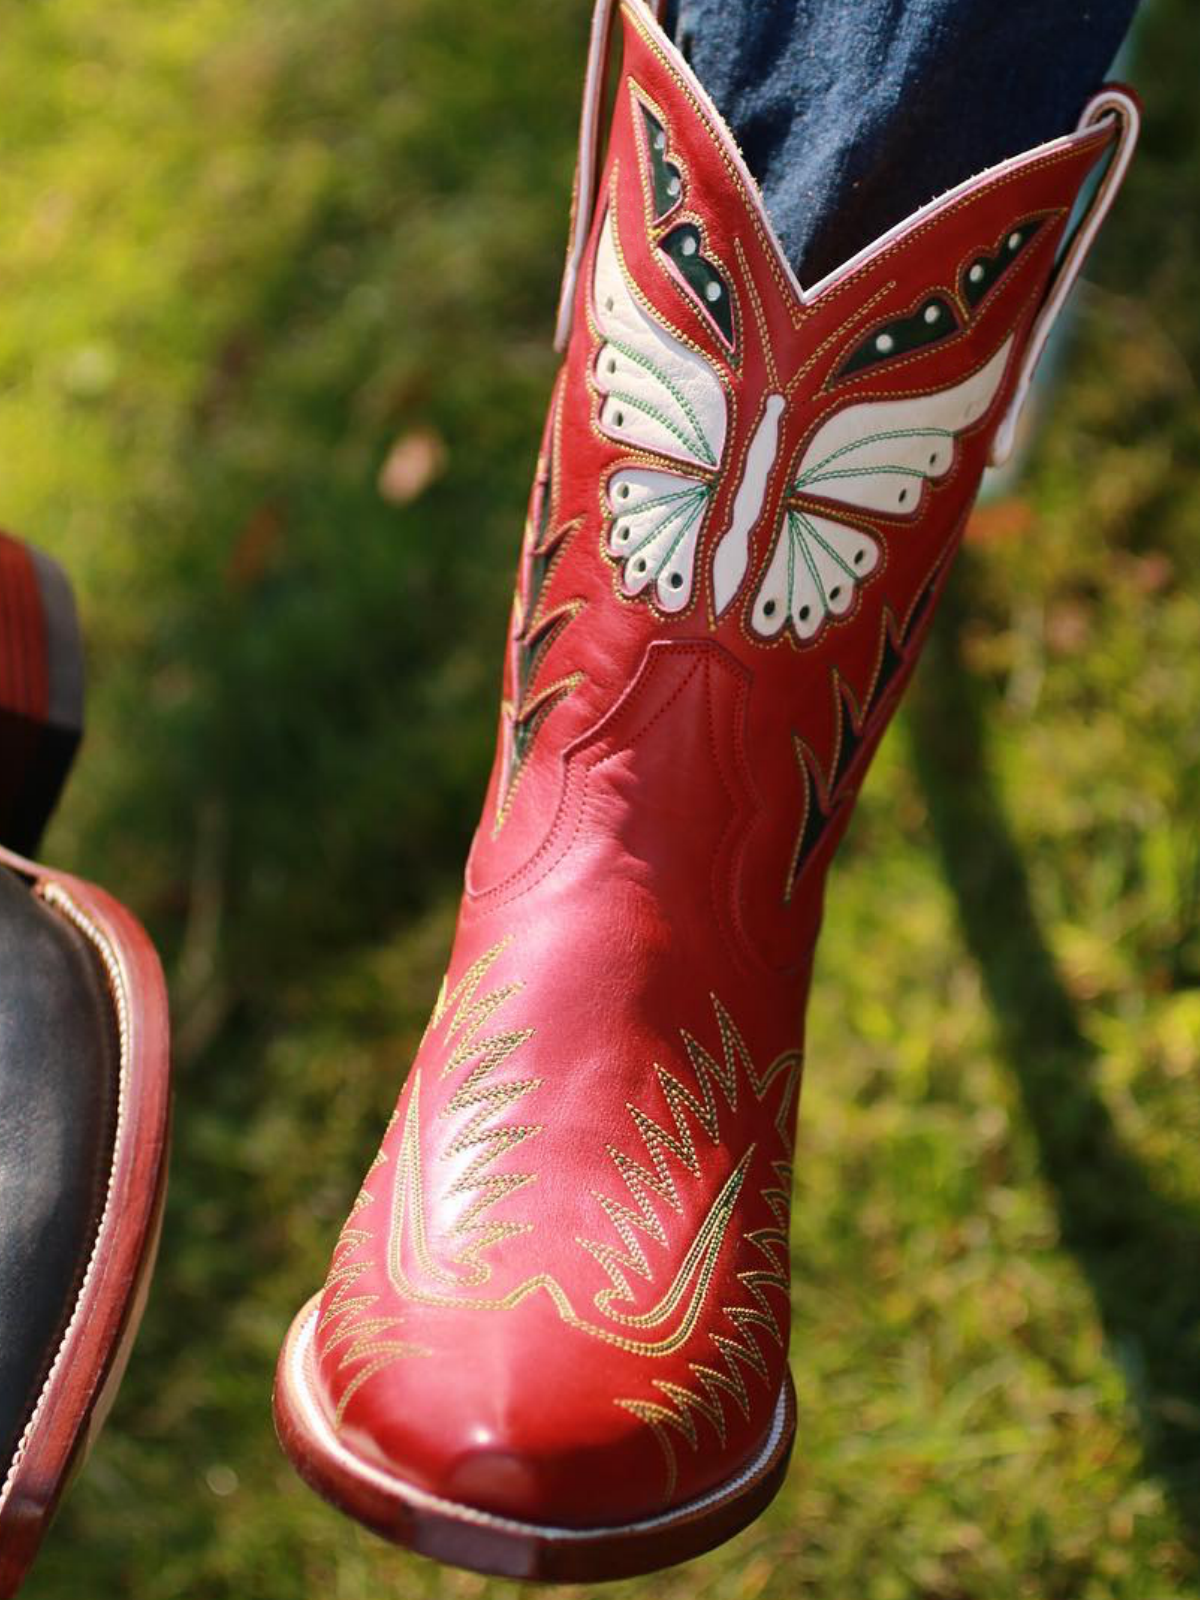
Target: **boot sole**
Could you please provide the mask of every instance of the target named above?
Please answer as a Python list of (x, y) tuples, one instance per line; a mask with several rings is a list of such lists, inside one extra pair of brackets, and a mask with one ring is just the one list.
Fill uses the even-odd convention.
[(340, 1441), (327, 1419), (313, 1381), (312, 1341), (321, 1297), (318, 1293), (302, 1309), (293, 1322), (278, 1363), (273, 1401), (276, 1428), (281, 1444), (301, 1477), (330, 1503), (385, 1538), (441, 1562), (494, 1576), (565, 1583), (595, 1582), (635, 1576), (688, 1560), (726, 1541), (754, 1520), (775, 1496), (785, 1476), (795, 1434), (795, 1394), (790, 1372), (779, 1396), (769, 1435), (754, 1460), (725, 1484), (691, 1502), (646, 1520), (599, 1528), (561, 1528), (518, 1521), (432, 1495), (362, 1458)]
[(0, 848), (0, 865), (28, 881), (32, 891), (83, 935), (106, 973), (120, 1040), (120, 1070), (108, 1181), (88, 1262), (64, 1321), (60, 1341), (0, 1488), (0, 1598), (9, 1600), (25, 1576), (67, 1481), (83, 1462), (115, 1394), (139, 1322), (153, 1266), (165, 1194), (169, 1110), (167, 997), (161, 967), (148, 937), (130, 913), (101, 890), (66, 875), (52, 873)]
[(71, 587), (62, 569), (44, 553), (0, 533), (0, 843), (27, 857), (36, 849), (71, 768), (83, 731), (83, 646)]

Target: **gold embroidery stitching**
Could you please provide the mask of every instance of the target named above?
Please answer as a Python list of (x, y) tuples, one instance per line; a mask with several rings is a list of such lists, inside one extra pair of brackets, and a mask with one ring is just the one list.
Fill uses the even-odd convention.
[(453, 1287), (461, 1282), (438, 1266), (429, 1247), (421, 1188), (421, 1167), (416, 1108), (420, 1083), (414, 1082), (397, 1174), (388, 1265), (392, 1285), (404, 1298), (433, 1307), (508, 1311), (537, 1290), (546, 1291), (565, 1324), (627, 1351), (659, 1357), (670, 1355), (694, 1332), (744, 1174), (741, 1168), (732, 1174), (698, 1230), (697, 1238), (659, 1304), (640, 1317), (618, 1315), (613, 1319), (648, 1328), (663, 1324), (684, 1299), (689, 1280), (695, 1281), (677, 1328), (658, 1340), (638, 1340), (591, 1322), (576, 1313), (569, 1296), (555, 1277), (544, 1273), (531, 1277), (502, 1297), (487, 1299), (464, 1294), (430, 1292), (419, 1289), (407, 1276), (402, 1258), (404, 1234), (411, 1221), (413, 1252), (424, 1273)]
[[(350, 1225), (362, 1210), (374, 1203), (374, 1196), (364, 1187), (356, 1199), (338, 1241), (325, 1286), (326, 1293), (336, 1285), (336, 1290), (315, 1331), (319, 1335), (327, 1326), (340, 1321), (340, 1325), (323, 1346), (322, 1357), (346, 1341), (350, 1341), (336, 1365), (339, 1371), (367, 1358), (374, 1357), (350, 1380), (335, 1409), (334, 1426), (340, 1428), (352, 1396), (372, 1377), (399, 1360), (413, 1356), (431, 1356), (432, 1350), (401, 1339), (383, 1339), (378, 1336), (402, 1324), (402, 1318), (391, 1316), (369, 1318), (365, 1315), (381, 1297), (376, 1293), (352, 1296), (349, 1292), (370, 1266), (370, 1261), (352, 1262), (346, 1259), (366, 1246), (374, 1236), (370, 1230)], [(387, 1162), (381, 1151), (373, 1161), (370, 1173)]]
[[(583, 517), (560, 523), (562, 397), (565, 384), (565, 369), (560, 369), (551, 398), (548, 424), (549, 450), (539, 454), (521, 550), (509, 638), (512, 698), (502, 701), (501, 716), (504, 741), (504, 757), (499, 780), (493, 838), (497, 837), (510, 812), (534, 742), (544, 721), (584, 680), (586, 674), (577, 671), (540, 686), (536, 682), (553, 647), (587, 602), (578, 596), (549, 606), (550, 590), (569, 543), (582, 524)], [(517, 745), (523, 735), (529, 743), (523, 751)]]
[[(496, 1124), (495, 1120), (540, 1086), (542, 1079), (486, 1082), (534, 1034), (531, 1028), (484, 1034), (492, 1018), (523, 986), (513, 981), (479, 995), (481, 983), (510, 942), (504, 938), (473, 964), (448, 997), (442, 990), (430, 1028), (438, 1028), (453, 1007), (453, 1015), (446, 1026), (444, 1044), (448, 1052), (440, 1074), (444, 1079), (472, 1062), (476, 1063), (441, 1111), (443, 1118), (470, 1112), (468, 1120), (443, 1151), (444, 1161), (474, 1150), (472, 1159), (447, 1192), (452, 1196), (474, 1196), (463, 1215), (452, 1225), (451, 1236), (471, 1236), (453, 1261), (462, 1273), (446, 1273), (429, 1262), (436, 1276), (449, 1283), (464, 1286), (483, 1283), (490, 1275), (490, 1266), (482, 1260), (483, 1253), (506, 1238), (529, 1230), (533, 1224), (506, 1220), (482, 1221), (484, 1212), (535, 1180), (536, 1173), (491, 1172), (487, 1170), (498, 1158), (540, 1132), (541, 1124)], [(409, 1121), (419, 1093), (419, 1075), (411, 1095)]]
[[(402, 1297), (425, 1305), (448, 1308), (468, 1306), (480, 1310), (510, 1310), (533, 1292), (545, 1291), (566, 1324), (631, 1352), (659, 1356), (673, 1353), (695, 1328), (733, 1209), (755, 1148), (746, 1150), (709, 1210), (672, 1281), (658, 1303), (646, 1313), (634, 1314), (613, 1309), (612, 1298), (631, 1298), (627, 1281), (599, 1294), (597, 1303), (609, 1320), (631, 1328), (657, 1328), (683, 1303), (689, 1282), (695, 1281), (678, 1331), (656, 1340), (635, 1339), (580, 1316), (563, 1286), (549, 1273), (536, 1274), (500, 1297), (477, 1297), (460, 1291), (486, 1281), (491, 1268), (472, 1278), (461, 1278), (437, 1264), (430, 1247), (424, 1207), (419, 1134), (420, 1072), (414, 1076), (397, 1163), (388, 1254), (388, 1273), (393, 1286)], [(736, 1097), (736, 1076), (739, 1064), (759, 1101), (782, 1076), (785, 1081), (774, 1125), (785, 1147), (789, 1136), (791, 1110), (801, 1062), (798, 1050), (785, 1051), (761, 1075), (729, 1015), (715, 995), (711, 997), (725, 1058), (721, 1063), (684, 1031), (683, 1037), (701, 1088), (701, 1099), (676, 1080), (671, 1094), (676, 1121), (687, 1139), (674, 1138), (646, 1117), (643, 1136), (656, 1128), (658, 1138), (677, 1150), (696, 1149), (680, 1111), (685, 1106), (717, 1135), (718, 1104), (705, 1078), (715, 1077), (732, 1107)], [(478, 1026), (496, 1009), (490, 996), (475, 1006), (470, 1001), (481, 977), (508, 941), (503, 942), (476, 963), (448, 999), (441, 999), (435, 1023), (458, 995)], [(421, 1290), (408, 1275), (403, 1257), (406, 1234), (411, 1236), (412, 1251), (422, 1272), (458, 1293)], [(465, 1252), (456, 1264), (469, 1263), (472, 1252)], [(653, 1186), (654, 1178), (642, 1168), (643, 1179)], [(739, 1350), (742, 1360), (754, 1358)]]
[(750, 1413), (750, 1396), (737, 1363), (746, 1364), (765, 1383), (769, 1381), (768, 1366), (750, 1332), (761, 1326), (780, 1349), (785, 1345), (785, 1327), (765, 1291), (768, 1286), (783, 1294), (786, 1303), (789, 1292), (788, 1227), (791, 1190), (791, 1163), (781, 1160), (771, 1164), (778, 1182), (760, 1191), (776, 1220), (776, 1226), (755, 1230), (743, 1237), (766, 1257), (769, 1267), (746, 1270), (737, 1275), (756, 1305), (726, 1305), (721, 1308), (739, 1330), (737, 1340), (714, 1332), (709, 1334), (723, 1361), (723, 1370), (698, 1361), (688, 1363), (697, 1385), (691, 1389), (665, 1379), (651, 1378), (651, 1384), (669, 1403), (626, 1397), (616, 1398), (613, 1402), (650, 1426), (663, 1453), (666, 1476), (664, 1503), (672, 1498), (678, 1479), (678, 1460), (670, 1429), (684, 1437), (693, 1453), (700, 1447), (694, 1412), (710, 1423), (722, 1449), (726, 1443), (728, 1430), (721, 1396), (729, 1396), (747, 1420)]
[[(397, 1159), (387, 1262), (390, 1283), (403, 1299), (432, 1308), (506, 1311), (538, 1292), (546, 1293), (564, 1325), (634, 1355), (658, 1360), (676, 1353), (696, 1334), (738, 1200), (758, 1147), (752, 1143), (742, 1154), (695, 1233), (679, 1266), (655, 1306), (639, 1314), (613, 1304), (634, 1298), (626, 1273), (652, 1274), (634, 1229), (668, 1243), (653, 1198), (683, 1211), (669, 1159), (697, 1178), (701, 1169), (693, 1120), (717, 1149), (721, 1144), (722, 1106), (736, 1110), (740, 1078), (760, 1103), (776, 1085), (781, 1090), (772, 1125), (786, 1151), (801, 1065), (799, 1050), (784, 1051), (761, 1073), (728, 1012), (714, 993), (710, 998), (721, 1044), (714, 1054), (685, 1030), (680, 1030), (696, 1086), (656, 1066), (656, 1078), (670, 1111), (673, 1130), (631, 1104), (628, 1108), (648, 1153), (649, 1168), (609, 1145), (609, 1151), (638, 1208), (596, 1195), (626, 1248), (577, 1239), (604, 1267), (612, 1282), (594, 1298), (604, 1323), (579, 1315), (563, 1285), (549, 1272), (533, 1275), (502, 1296), (480, 1297), (462, 1291), (487, 1279), (489, 1267), (471, 1279), (446, 1271), (433, 1257), (426, 1226), (419, 1130), (420, 1074), (414, 1075)], [(787, 1222), (790, 1199), (790, 1163), (781, 1157), (770, 1162), (772, 1180), (761, 1192), (775, 1223), (741, 1236), (766, 1262), (735, 1274), (745, 1298), (719, 1308), (734, 1332), (708, 1331), (716, 1359), (688, 1361), (692, 1387), (655, 1376), (650, 1383), (660, 1398), (617, 1396), (612, 1401), (651, 1430), (663, 1455), (669, 1500), (679, 1477), (673, 1433), (699, 1449), (698, 1417), (704, 1418), (724, 1444), (728, 1400), (748, 1419), (752, 1405), (745, 1370), (769, 1384), (770, 1369), (757, 1338), (764, 1335), (782, 1349), (787, 1328), (771, 1295), (788, 1294)], [(430, 1028), (438, 1027), (453, 1010), (445, 1044), (460, 1040), (449, 1061), (461, 1066), (480, 1053), (495, 1066), (529, 1037), (529, 1029), (479, 1040), (478, 1033), (520, 985), (508, 984), (476, 998), (481, 982), (509, 941), (504, 940), (476, 962), (448, 995), (444, 986)], [(406, 1240), (421, 1274), (445, 1286), (444, 1291), (419, 1287), (405, 1268)], [(529, 1135), (519, 1127), (483, 1133), (482, 1143), (501, 1133), (505, 1150)], [(369, 1355), (374, 1323), (358, 1323), (357, 1356)], [(397, 1359), (380, 1347), (381, 1361)], [(355, 1381), (372, 1375), (373, 1363)], [(466, 1082), (478, 1081), (479, 1067)]]
[(736, 1110), (739, 1061), (760, 1100), (771, 1080), (759, 1083), (747, 1050), (727, 1013), (714, 996), (713, 1002), (721, 1035), (723, 1060), (718, 1061), (684, 1030), (680, 1031), (702, 1099), (698, 1097), (679, 1079), (656, 1064), (654, 1071), (676, 1128), (673, 1135), (636, 1106), (627, 1105), (654, 1167), (653, 1173), (611, 1144), (607, 1148), (637, 1205), (637, 1209), (598, 1194), (597, 1199), (627, 1248), (624, 1256), (614, 1244), (581, 1239), (577, 1241), (599, 1261), (612, 1283), (598, 1294), (595, 1302), (599, 1310), (613, 1316), (611, 1300), (632, 1300), (634, 1296), (624, 1271), (629, 1270), (650, 1281), (652, 1274), (635, 1229), (666, 1245), (666, 1234), (649, 1196), (654, 1195), (677, 1212), (683, 1211), (667, 1159), (668, 1153), (695, 1178), (700, 1175), (699, 1157), (685, 1112), (690, 1112), (714, 1145), (719, 1144), (719, 1108), (713, 1085), (719, 1087), (731, 1112)]

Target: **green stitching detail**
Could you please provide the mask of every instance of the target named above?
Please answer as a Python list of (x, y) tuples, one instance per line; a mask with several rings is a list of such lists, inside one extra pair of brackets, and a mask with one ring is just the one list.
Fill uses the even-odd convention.
[(787, 556), (788, 578), (786, 604), (788, 615), (792, 615), (793, 598), (795, 590), (795, 553), (801, 537), (796, 526), (797, 518), (795, 513), (789, 510), (788, 514), (788, 531)]
[(702, 513), (703, 505), (697, 505), (692, 510), (690, 515), (672, 542), (665, 555), (659, 563), (655, 574), (656, 578), (670, 565), (675, 553), (683, 541), (688, 535)]
[(854, 572), (837, 551), (820, 533), (815, 526), (809, 523), (810, 536), (815, 539), (828, 556), (841, 568), (852, 584), (856, 582), (856, 576)]
[(706, 496), (711, 492), (708, 484), (697, 483), (689, 483), (687, 487), (641, 501), (627, 511), (613, 513), (614, 520), (619, 521), (626, 517), (630, 518), (645, 510), (655, 509), (683, 498), (688, 498), (697, 493)]
[(634, 396), (621, 391), (610, 391), (609, 398), (642, 413), (657, 422), (678, 439), (694, 458), (698, 453), (695, 442), (659, 408)]
[[(609, 337), (607, 344), (651, 374), (660, 385), (670, 394), (693, 428), (696, 437), (691, 441), (687, 440), (682, 432), (663, 415), (658, 418), (686, 445), (709, 466), (715, 468), (717, 464), (715, 454), (696, 413), (685, 395), (677, 387), (668, 375), (639, 351), (621, 341)], [(611, 397), (633, 404), (650, 415), (657, 415), (645, 404), (612, 390)]]
[[(704, 514), (710, 493), (708, 485), (697, 485), (662, 499), (680, 502), (662, 518), (648, 534), (627, 550), (621, 550), (620, 559), (624, 560), (626, 575), (630, 572), (630, 564), (660, 539), (674, 523), (680, 522), (679, 530), (671, 540), (668, 547), (653, 564), (651, 577), (656, 583), (666, 568), (671, 564), (677, 551)], [(646, 566), (651, 563), (647, 557)]]
[[(845, 455), (876, 443), (888, 440), (923, 437), (954, 440), (956, 436), (954, 430), (929, 426), (918, 428), (887, 430), (863, 436), (837, 448), (794, 480), (792, 492), (798, 492), (830, 463)], [(884, 467), (865, 467), (850, 475), (857, 476), (890, 469)]]
[[(804, 533), (797, 536), (797, 542), (821, 599), (824, 612), (829, 612), (829, 602), (818, 570), (808, 547), (805, 535), (815, 532), (806, 518), (799, 514), (794, 514), (804, 529)], [(789, 592), (789, 605), (792, 598)]]
[(900, 475), (927, 479), (928, 474), (920, 468), (886, 464), (861, 468), (846, 468), (836, 469), (826, 472), (815, 469), (804, 480), (805, 485), (821, 482), (855, 478), (880, 474)]
[(707, 498), (707, 489), (689, 495), (685, 504), (678, 506), (657, 523), (651, 532), (621, 554), (623, 559), (631, 559), (636, 556), (681, 518), (686, 518), (684, 525), (662, 564), (666, 564), (681, 538), (685, 535), (700, 513)]

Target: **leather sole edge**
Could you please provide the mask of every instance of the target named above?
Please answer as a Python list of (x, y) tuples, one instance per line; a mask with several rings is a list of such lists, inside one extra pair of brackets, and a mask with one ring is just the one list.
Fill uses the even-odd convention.
[(0, 1600), (9, 1600), (24, 1579), (68, 1481), (82, 1463), (113, 1396), (136, 1332), (153, 1267), (165, 1193), (169, 1110), (169, 1048), (165, 984), (155, 951), (139, 923), (104, 891), (65, 875), (49, 873), (0, 847), (0, 865), (32, 881), (34, 891), (81, 931), (106, 970), (121, 1038), (121, 1096), (106, 1193), (89, 1259), (52, 1363), (0, 1487)]
[(319, 1293), (294, 1318), (279, 1359), (273, 1398), (275, 1424), (280, 1443), (302, 1479), (331, 1504), (389, 1540), (444, 1563), (495, 1576), (565, 1583), (606, 1581), (635, 1576), (691, 1559), (726, 1541), (753, 1521), (778, 1492), (787, 1470), (796, 1428), (795, 1393), (790, 1371), (781, 1390), (767, 1439), (756, 1458), (725, 1484), (687, 1504), (643, 1521), (592, 1529), (554, 1527), (517, 1521), (433, 1495), (361, 1458), (338, 1439), (325, 1414), (313, 1382), (311, 1343), (320, 1300)]

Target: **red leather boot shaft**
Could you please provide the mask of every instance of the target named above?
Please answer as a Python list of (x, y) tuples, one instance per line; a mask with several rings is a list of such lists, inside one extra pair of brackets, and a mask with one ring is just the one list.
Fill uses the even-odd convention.
[[(1099, 98), (1079, 132), (1007, 162), (934, 203), (813, 289), (796, 284), (726, 129), (644, 6), (629, 2), (607, 157), (581, 185), (570, 336), (547, 423), (519, 566), (495, 762), (443, 993), (382, 1148), (341, 1240), (309, 1337), (315, 1403), (341, 1448), (423, 1492), (487, 1515), (565, 1529), (637, 1524), (734, 1487), (787, 1427), (788, 1217), (802, 1018), (828, 863), (871, 755), (911, 668), (998, 431), (1007, 432), (1050, 323), (1124, 163), (1136, 110), (1118, 90)], [(1108, 156), (1113, 163), (1079, 234), (1068, 227), (1083, 186)]]

